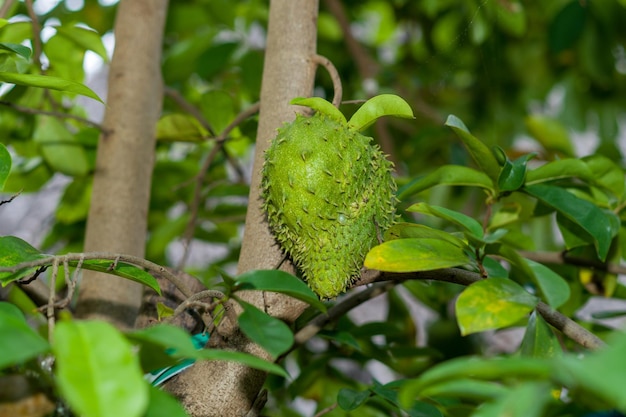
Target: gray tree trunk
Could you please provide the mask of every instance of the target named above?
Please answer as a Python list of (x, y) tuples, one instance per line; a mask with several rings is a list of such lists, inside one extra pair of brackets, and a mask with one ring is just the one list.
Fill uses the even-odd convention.
[[(154, 160), (155, 134), (155, 125), (161, 113), (162, 103), (161, 53), (163, 33), (168, 4), (168, 0), (123, 0), (119, 3), (115, 26), (116, 44), (110, 68), (107, 105), (103, 126), (105, 130), (100, 139), (98, 150), (90, 210), (88, 218), (84, 250), (112, 252), (143, 256), (145, 252), (147, 217)], [(120, 328), (132, 327), (139, 309), (143, 288), (140, 284), (113, 276), (91, 271), (85, 271), (80, 288), (76, 315), (83, 318), (101, 318), (111, 322)]]

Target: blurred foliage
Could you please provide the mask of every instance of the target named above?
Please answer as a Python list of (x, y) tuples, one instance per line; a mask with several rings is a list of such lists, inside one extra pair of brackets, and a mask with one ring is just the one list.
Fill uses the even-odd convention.
[[(624, 256), (624, 227), (617, 238), (603, 236), (602, 254), (576, 224), (593, 227), (583, 220), (572, 219), (566, 205), (554, 203), (559, 191), (539, 189), (516, 193), (525, 181), (552, 179), (576, 198), (617, 213), (623, 223), (624, 110), (626, 103), (626, 7), (625, 1), (577, 1), (523, 2), (519, 0), (323, 0), (320, 9), (318, 51), (333, 62), (342, 77), (344, 100), (363, 100), (380, 93), (396, 93), (412, 104), (417, 121), (391, 120), (368, 130), (397, 164), (399, 185), (407, 191), (402, 208), (421, 200), (483, 220), (486, 189), (496, 201), (487, 228), (488, 234), (469, 243), (491, 254), (512, 257), (512, 253), (499, 251), (498, 242), (523, 250), (561, 250), (563, 241), (576, 255), (617, 262)], [(247, 202), (249, 173), (257, 126), (256, 116), (248, 118), (229, 133), (222, 149), (216, 139), (235, 118), (259, 99), (269, 5), (261, 0), (180, 0), (170, 2), (163, 48), (163, 76), (167, 91), (159, 123), (146, 258), (164, 265), (179, 266), (184, 242), (192, 237), (195, 249), (213, 248), (211, 259), (191, 262), (186, 269), (210, 285), (220, 280), (220, 271), (236, 265)], [(296, 398), (313, 400), (318, 411), (339, 401), (343, 405), (326, 415), (388, 416), (398, 412), (398, 399), (384, 386), (372, 381), (371, 364), (383, 364), (394, 378), (411, 378), (454, 357), (485, 352), (486, 347), (476, 335), (461, 336), (450, 302), (462, 289), (443, 283), (406, 282), (402, 289), (388, 293), (389, 309), (382, 321), (358, 324), (346, 316), (285, 360), (299, 372), (293, 381), (274, 375), (267, 382), (271, 395), (268, 410), (285, 416), (300, 415), (291, 405)], [(55, 175), (69, 179), (56, 210), (54, 224), (39, 249), (57, 253), (81, 251), (99, 130), (74, 118), (58, 118), (25, 112), (20, 107), (87, 117), (86, 101), (69, 92), (3, 84), (0, 88), (0, 136), (12, 155), (12, 168), (4, 188), (5, 194), (37, 192)], [(0, 72), (47, 75), (88, 84), (105, 73), (86, 73), (106, 62), (116, 8), (114, 2), (87, 1), (76, 11), (69, 1), (54, 2), (38, 16), (43, 29), (42, 67), (38, 67), (32, 28), (23, 2), (15, 2), (0, 25)], [(567, 265), (553, 267), (570, 290), (570, 297), (558, 310), (572, 316), (595, 294), (624, 298), (626, 293), (614, 274)], [(447, 115), (456, 114), (485, 145), (490, 159), (492, 145), (500, 147), (493, 157), (511, 174), (492, 179), (484, 158), (472, 159)], [(557, 410), (548, 386), (538, 394), (536, 386), (516, 384), (480, 415), (497, 415), (501, 407), (537, 396), (540, 410)], [(521, 324), (530, 329), (521, 353), (554, 350), (553, 334), (547, 337), (541, 320)], [(403, 219), (458, 232), (459, 225), (443, 215), (428, 216), (404, 212)], [(407, 299), (417, 299), (440, 317), (420, 329)], [(465, 402), (443, 396), (438, 404), (452, 416), (469, 416), (474, 409)], [(580, 392), (595, 392), (607, 388), (572, 364), (569, 357), (562, 364), (588, 382)], [(564, 411), (576, 416), (609, 403), (593, 397)], [(330, 98), (333, 90), (329, 76), (318, 71), (315, 94)], [(543, 289), (525, 275), (531, 264), (509, 274), (526, 288)], [(431, 405), (418, 402), (410, 415), (437, 415)], [(487, 257), (481, 260), (489, 274), (502, 271)], [(583, 324), (603, 336), (607, 330), (603, 325), (587, 322)], [(351, 48), (345, 38), (349, 28), (361, 48)], [(558, 232), (545, 214), (558, 210)], [(350, 115), (358, 106), (346, 102), (341, 111)], [(467, 375), (460, 373), (449, 378), (460, 385)], [(455, 386), (429, 387), (450, 394)], [(618, 376), (610, 374), (615, 386), (624, 386)], [(505, 226), (509, 232), (487, 241)], [(470, 166), (483, 172), (468, 177)], [(610, 352), (597, 364), (611, 361)], [(489, 394), (495, 387), (479, 385)], [(417, 345), (417, 335), (429, 344)], [(549, 383), (563, 383), (556, 375)], [(365, 404), (353, 413), (350, 406)], [(538, 167), (552, 161), (551, 169)], [(201, 170), (211, 157), (206, 174)], [(336, 11), (340, 3), (345, 17)], [(191, 115), (188, 104), (198, 110)], [(303, 316), (299, 327), (311, 317)]]

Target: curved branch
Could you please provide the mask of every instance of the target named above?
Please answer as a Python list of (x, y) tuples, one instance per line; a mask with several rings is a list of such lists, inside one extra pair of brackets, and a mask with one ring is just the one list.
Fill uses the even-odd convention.
[(335, 107), (339, 107), (342, 101), (342, 85), (340, 76), (336, 68), (332, 62), (327, 58), (323, 56), (315, 54), (311, 58), (312, 62), (322, 66), (326, 69), (330, 76), (332, 81), (334, 90), (334, 94), (332, 103)]
[(181, 279), (166, 268), (140, 257), (124, 254), (117, 254), (105, 252), (88, 252), (86, 253), (71, 253), (63, 255), (51, 256), (33, 261), (25, 262), (9, 267), (0, 267), (0, 272), (16, 272), (23, 269), (52, 265), (56, 262), (70, 262), (75, 261), (80, 263), (85, 269), (84, 261), (105, 259), (113, 262), (120, 261), (129, 263), (144, 268), (149, 272), (161, 275), (172, 283), (187, 297), (193, 296), (194, 294)]
[(103, 126), (97, 123), (82, 117), (71, 114), (59, 112), (41, 110), (22, 106), (10, 102), (4, 101), (0, 101), (0, 105), (6, 106), (11, 108), (21, 113), (36, 115), (41, 115), (48, 116), (65, 119), (70, 119), (78, 121), (87, 125), (98, 129), (104, 133), (108, 133), (103, 127)]
[(626, 275), (626, 267), (617, 264), (605, 263), (599, 261), (573, 256), (565, 252), (533, 252), (521, 251), (520, 255), (528, 259), (541, 263), (564, 265), (571, 265), (592, 268), (608, 272), (608, 273), (618, 275)]
[[(356, 282), (355, 286), (362, 285), (376, 281), (395, 281), (418, 280), (433, 280), (447, 282), (467, 286), (483, 279), (478, 273), (460, 269), (451, 268), (437, 270), (407, 273), (387, 273), (371, 270), (367, 271), (363, 274), (363, 278)], [(549, 324), (560, 331), (566, 336), (583, 347), (594, 350), (605, 346), (605, 342), (568, 317), (553, 309), (543, 302), (539, 302), (536, 309)]]

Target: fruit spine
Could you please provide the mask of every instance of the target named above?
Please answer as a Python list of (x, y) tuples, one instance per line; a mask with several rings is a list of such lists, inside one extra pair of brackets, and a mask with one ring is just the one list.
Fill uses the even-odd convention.
[(282, 127), (266, 152), (262, 180), (263, 205), (270, 228), (284, 251), (289, 254), (312, 290), (324, 299), (337, 297), (359, 275), (365, 256), (395, 219), (395, 183), (391, 175), (392, 165), (376, 145), (371, 144), (372, 139), (359, 133), (359, 128), (373, 121), (372, 116), (361, 117), (359, 125), (348, 123), (341, 113), (327, 102), (320, 99), (300, 99), (297, 104), (312, 106), (317, 112), (311, 117), (298, 115), (294, 121)]

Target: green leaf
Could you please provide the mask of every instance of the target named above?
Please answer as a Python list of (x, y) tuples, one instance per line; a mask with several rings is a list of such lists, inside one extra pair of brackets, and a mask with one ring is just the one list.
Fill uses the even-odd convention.
[(195, 358), (197, 359), (230, 361), (240, 363), (249, 367), (287, 378), (290, 376), (283, 368), (278, 365), (259, 358), (253, 355), (245, 353), (215, 349), (205, 349), (197, 351)]
[(522, 355), (530, 357), (541, 358), (551, 358), (557, 356), (561, 356), (563, 352), (559, 341), (550, 327), (545, 321), (542, 316), (533, 311), (530, 315), (520, 350)]
[(470, 154), (480, 169), (486, 174), (495, 182), (497, 182), (500, 174), (500, 167), (494, 155), (485, 144), (471, 134), (465, 125), (460, 119), (453, 115), (449, 115), (446, 121), (445, 125), (450, 127), (456, 133), (466, 146)]
[(458, 266), (470, 263), (471, 259), (463, 248), (447, 241), (435, 238), (408, 238), (388, 241), (374, 247), (367, 253), (364, 264), (367, 268), (390, 272), (404, 272), (427, 271)]
[(534, 309), (538, 300), (513, 281), (506, 279), (492, 278), (479, 281), (469, 286), (461, 293), (456, 302), (456, 310), (457, 318), (462, 336), (482, 331), (502, 328), (513, 324), (524, 318)]
[(40, 117), (34, 135), (34, 141), (41, 146), (42, 153), (45, 160), (52, 169), (71, 176), (85, 176), (89, 171), (90, 167), (87, 155), (85, 149), (79, 142), (58, 119), (51, 117)]
[(301, 280), (295, 276), (286, 272), (278, 270), (252, 270), (239, 275), (236, 279), (236, 285), (238, 285), (238, 289), (245, 290), (252, 290), (269, 291), (283, 293), (312, 305), (321, 311), (326, 313), (326, 306), (322, 303), (314, 292)]
[(274, 358), (276, 358), (290, 349), (294, 341), (294, 337), (292, 332), (288, 326), (282, 321), (269, 315), (252, 305), (244, 301), (238, 300), (245, 311), (238, 317), (238, 322), (241, 329), (248, 337), (259, 345), (264, 349)]
[(506, 379), (521, 377), (543, 380), (549, 380), (554, 371), (550, 363), (543, 359), (512, 357), (483, 358), (475, 357), (462, 357), (446, 361), (431, 368), (416, 378), (406, 382), (400, 392), (400, 402), (406, 406), (410, 404), (428, 388), (450, 381), (471, 378), (481, 380), (489, 380)]
[(180, 402), (162, 390), (152, 386), (149, 386), (149, 400), (148, 407), (143, 417), (189, 417)]
[(62, 36), (74, 43), (81, 48), (85, 50), (89, 50), (97, 54), (106, 62), (108, 61), (108, 56), (100, 35), (93, 30), (78, 26), (58, 26), (55, 28), (57, 34)]
[(625, 192), (625, 183), (624, 172), (620, 166), (605, 156), (597, 154), (583, 158), (584, 162), (591, 172), (591, 182), (599, 185), (613, 194), (617, 199), (622, 200)]
[(97, 94), (83, 84), (56, 77), (39, 75), (11, 73), (5, 72), (0, 72), (0, 82), (10, 83), (30, 87), (45, 88), (82, 95), (104, 103), (98, 96)]
[(371, 98), (364, 103), (352, 116), (348, 123), (353, 128), (358, 131), (362, 131), (374, 123), (379, 118), (385, 116), (392, 116), (411, 119), (414, 119), (414, 114), (409, 104), (403, 99), (396, 95), (390, 94), (383, 94)]
[(534, 274), (534, 279), (540, 290), (547, 304), (556, 309), (563, 305), (570, 298), (570, 288), (565, 279), (547, 267), (541, 264), (528, 259), (524, 259)]
[(508, 392), (508, 388), (499, 383), (476, 380), (464, 378), (444, 382), (440, 384), (436, 384), (425, 389), (420, 394), (421, 398), (443, 397), (457, 399), (467, 399), (482, 402), (495, 399)]
[[(113, 268), (114, 262), (110, 260), (97, 260), (87, 260), (83, 261), (82, 268), (106, 273), (114, 275), (140, 283), (147, 286), (155, 291), (159, 294), (162, 294), (158, 283), (154, 277), (142, 269), (130, 264), (119, 262)], [(71, 261), (69, 265), (76, 266), (78, 262), (76, 261)]]
[(32, 53), (31, 49), (25, 46), (19, 44), (9, 43), (0, 43), (0, 50), (4, 50), (9, 51), (21, 56), (26, 59), (29, 60)]
[(384, 237), (385, 241), (397, 239), (416, 238), (438, 239), (447, 241), (452, 244), (461, 248), (469, 249), (469, 247), (464, 241), (450, 233), (420, 224), (412, 223), (397, 223), (393, 225), (385, 232)]
[(204, 141), (208, 134), (208, 133), (193, 116), (178, 114), (170, 114), (164, 116), (158, 121), (156, 131), (156, 138), (161, 141), (176, 142), (200, 142)]
[(319, 97), (315, 97), (305, 98), (299, 97), (291, 100), (290, 104), (308, 107), (320, 113), (337, 120), (343, 123), (347, 123), (346, 118), (340, 110), (331, 103)]
[(593, 395), (607, 402), (604, 406), (608, 408), (616, 408), (623, 412), (626, 411), (626, 396), (624, 396), (624, 386), (626, 386), (626, 363), (623, 359), (626, 351), (626, 334), (622, 332), (615, 332), (612, 338), (607, 339), (607, 346), (603, 349), (589, 354), (581, 359), (577, 356), (564, 356), (558, 363), (559, 367), (568, 373), (579, 388), (583, 388), (589, 396)]
[(444, 219), (462, 228), (467, 232), (466, 235), (477, 239), (482, 240), (484, 233), (481, 224), (474, 219), (461, 213), (443, 207), (426, 204), (428, 203), (416, 203), (405, 210), (411, 212), (416, 212), (426, 214)]
[(472, 416), (479, 417), (499, 417), (503, 416), (512, 417), (541, 417), (545, 415), (543, 411), (546, 405), (551, 399), (551, 386), (547, 383), (528, 382), (517, 385), (504, 395), (493, 402), (485, 404), (476, 411)]
[(444, 165), (424, 177), (418, 178), (401, 187), (397, 193), (399, 199), (402, 200), (430, 188), (441, 185), (456, 186), (474, 186), (483, 188), (492, 194), (495, 194), (493, 181), (483, 172), (468, 167), (452, 165)]
[(47, 341), (36, 333), (27, 323), (23, 314), (15, 305), (7, 302), (0, 302), (0, 333), (3, 337), (0, 337), (0, 370), (10, 366), (21, 364), (25, 362), (49, 351), (50, 347)]
[(341, 388), (337, 396), (337, 402), (340, 408), (346, 411), (350, 411), (354, 410), (358, 408), (366, 402), (369, 398), (371, 394), (369, 390), (359, 391), (354, 390), (349, 388)]
[(163, 324), (158, 325), (128, 333), (127, 337), (137, 341), (149, 342), (163, 347), (163, 350), (168, 349), (173, 349), (175, 355), (183, 357), (194, 356), (196, 352), (196, 349), (192, 342), (189, 334), (180, 328), (173, 325)]
[(97, 321), (87, 322), (59, 322), (55, 328), (53, 349), (56, 355), (56, 367), (55, 372), (59, 386), (64, 398), (76, 413), (86, 417), (113, 417), (122, 415), (126, 417), (139, 417), (143, 415), (148, 405), (148, 387), (131, 344), (110, 324)]
[(511, 35), (520, 38), (526, 33), (527, 27), (526, 15), (523, 4), (516, 0), (512, 0), (508, 4), (504, 5), (499, 3), (495, 3), (495, 6), (497, 14), (496, 23), (502, 30)]
[(568, 131), (562, 123), (552, 118), (541, 115), (530, 115), (525, 120), (528, 131), (546, 150), (554, 152), (560, 153), (571, 158), (575, 154)]
[(533, 185), (538, 183), (552, 181), (560, 179), (576, 177), (586, 181), (594, 181), (594, 176), (587, 165), (581, 159), (567, 158), (549, 162), (537, 168), (531, 170), (527, 172), (526, 181), (526, 185)]
[(524, 155), (518, 158), (514, 161), (506, 160), (505, 165), (503, 166), (498, 179), (498, 187), (499, 191), (506, 192), (516, 191), (523, 186), (526, 178), (527, 162), (537, 154), (532, 153), (530, 154)]
[(620, 223), (615, 221), (615, 214), (604, 211), (592, 203), (577, 197), (559, 186), (541, 185), (524, 186), (523, 190), (530, 195), (536, 198), (544, 204), (555, 209), (564, 216), (579, 226), (593, 238), (594, 243), (599, 258), (603, 261), (606, 259), (613, 237), (617, 235), (618, 229), (616, 226)]
[[(22, 263), (30, 262), (51, 257), (42, 253), (23, 240), (13, 236), (2, 236), (0, 239), (0, 267), (14, 267)], [(0, 272), (0, 283), (5, 286), (14, 281), (32, 275), (40, 267), (31, 267), (29, 268), (23, 268), (15, 272)]]
[(4, 189), (5, 184), (11, 170), (12, 161), (11, 156), (8, 151), (6, 147), (0, 142), (0, 192)]

